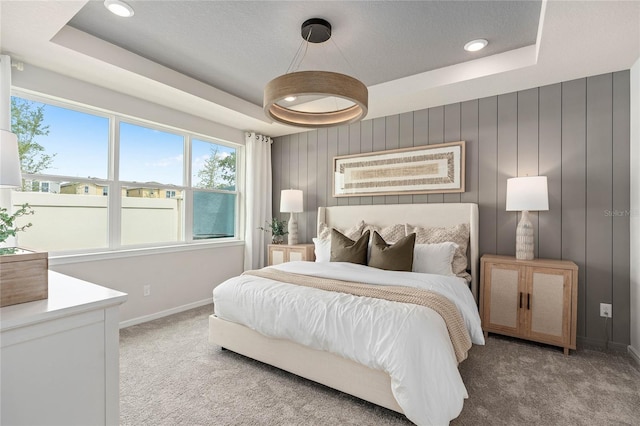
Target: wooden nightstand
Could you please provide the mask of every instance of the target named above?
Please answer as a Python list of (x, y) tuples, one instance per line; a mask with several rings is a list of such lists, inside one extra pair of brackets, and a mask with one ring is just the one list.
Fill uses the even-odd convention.
[(268, 244), (268, 264), (269, 266), (292, 261), (315, 261), (314, 244), (298, 244), (294, 245), (280, 244)]
[(480, 313), (485, 337), (490, 332), (512, 336), (563, 347), (565, 356), (569, 354), (569, 349), (576, 349), (577, 289), (578, 266), (570, 261), (540, 259), (528, 260), (518, 260), (514, 257), (508, 256), (485, 255), (481, 257), (480, 293)]

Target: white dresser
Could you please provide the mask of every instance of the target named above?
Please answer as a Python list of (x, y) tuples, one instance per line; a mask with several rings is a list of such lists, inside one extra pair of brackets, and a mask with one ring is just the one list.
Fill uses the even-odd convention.
[(49, 271), (49, 298), (42, 300), (0, 308), (0, 365), (1, 369), (0, 410), (0, 425), (118, 425), (119, 418), (119, 305), (126, 301), (127, 294), (54, 272)]

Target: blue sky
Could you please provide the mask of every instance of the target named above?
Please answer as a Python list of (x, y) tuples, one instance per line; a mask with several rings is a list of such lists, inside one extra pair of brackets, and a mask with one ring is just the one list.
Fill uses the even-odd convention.
[[(49, 127), (49, 135), (36, 137), (36, 141), (44, 147), (47, 154), (56, 154), (51, 167), (41, 173), (69, 176), (107, 178), (108, 168), (109, 119), (94, 115), (45, 104), (44, 113), (44, 123)], [(169, 184), (182, 185), (183, 167), (183, 136), (123, 122), (120, 129), (120, 180), (143, 182), (159, 182)], [(193, 184), (197, 183), (197, 171), (210, 155), (211, 143), (194, 140), (192, 146), (193, 170)], [(233, 148), (219, 146), (221, 154), (233, 152)], [(37, 106), (42, 103), (34, 102)]]

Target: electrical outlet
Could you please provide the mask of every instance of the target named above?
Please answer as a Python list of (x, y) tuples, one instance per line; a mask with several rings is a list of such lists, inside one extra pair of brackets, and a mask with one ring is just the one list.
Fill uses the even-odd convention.
[(610, 304), (604, 303), (600, 303), (600, 316), (603, 317), (611, 318), (612, 316), (612, 305)]
[(150, 296), (151, 292), (151, 285), (144, 285), (143, 288), (143, 295), (146, 296)]

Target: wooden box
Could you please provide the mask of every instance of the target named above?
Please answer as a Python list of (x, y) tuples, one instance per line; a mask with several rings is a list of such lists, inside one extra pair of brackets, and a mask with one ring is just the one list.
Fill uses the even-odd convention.
[(48, 252), (36, 252), (20, 249), (14, 254), (4, 254), (0, 255), (0, 307), (44, 299), (48, 297)]

